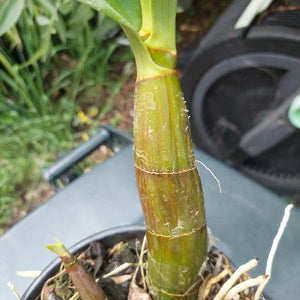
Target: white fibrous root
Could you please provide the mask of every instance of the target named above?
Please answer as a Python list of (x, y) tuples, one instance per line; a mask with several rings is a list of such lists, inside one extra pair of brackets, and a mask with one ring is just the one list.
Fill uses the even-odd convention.
[(294, 205), (290, 204), (286, 206), (283, 217), (276, 235), (273, 241), (271, 249), (268, 256), (266, 267), (266, 272), (265, 272), (268, 276), (267, 280), (266, 280), (260, 284), (255, 294), (255, 300), (259, 300), (265, 287), (269, 281), (271, 277), (271, 274), (274, 257), (278, 247), (280, 241), (290, 217), (290, 213), (293, 206)]
[(16, 299), (21, 300), (21, 297), (18, 293), (14, 285), (10, 282), (8, 282), (7, 285), (10, 289), (16, 298)]
[(235, 295), (248, 289), (251, 287), (254, 287), (259, 285), (266, 281), (268, 277), (267, 275), (261, 275), (257, 277), (249, 279), (236, 285), (232, 288), (229, 291), (223, 299), (224, 300), (229, 300), (233, 299)]
[(242, 274), (245, 273), (254, 268), (258, 265), (258, 259), (253, 259), (251, 260), (245, 264), (240, 266), (225, 283), (219, 291), (217, 295), (215, 296), (214, 300), (222, 300), (224, 297), (232, 287)]
[(41, 273), (41, 271), (37, 270), (29, 270), (27, 271), (16, 271), (17, 276), (24, 278), (34, 278), (38, 277)]
[(207, 166), (201, 161), (200, 160), (196, 160), (196, 162), (202, 165), (212, 176), (216, 181), (218, 185), (220, 195), (221, 193), (222, 195), (222, 188), (221, 183), (220, 181), (210, 168)]
[(274, 259), (279, 243), (287, 225), (288, 221), (290, 217), (290, 213), (293, 206), (292, 204), (286, 206), (284, 214), (278, 230), (276, 235), (273, 241), (272, 246), (269, 253), (266, 266), (265, 275), (261, 275), (255, 278), (251, 278), (235, 285), (236, 282), (238, 281), (242, 274), (247, 272), (254, 268), (258, 265), (258, 259), (253, 259), (238, 268), (223, 285), (217, 294), (214, 298), (214, 300), (223, 300), (240, 299), (239, 293), (247, 291), (249, 288), (257, 286), (257, 289), (254, 296), (254, 300), (264, 299), (262, 293), (265, 287), (269, 281), (271, 277), (272, 266)]

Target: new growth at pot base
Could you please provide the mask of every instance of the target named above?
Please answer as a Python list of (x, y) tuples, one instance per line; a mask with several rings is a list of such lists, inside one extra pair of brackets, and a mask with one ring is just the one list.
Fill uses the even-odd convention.
[[(139, 299), (146, 300), (151, 299), (148, 288), (147, 273), (147, 258), (146, 239), (141, 240), (144, 233), (144, 229), (138, 228), (139, 239), (132, 240), (132, 229), (124, 227), (122, 236), (116, 228), (112, 233), (102, 233), (87, 241), (83, 251), (78, 253), (74, 256), (69, 253), (59, 240), (57, 244), (46, 246), (59, 255), (63, 261), (58, 272), (44, 283), (40, 297), (34, 300), (69, 299), (78, 299), (80, 294), (82, 299), (103, 299), (120, 300), (124, 299), (135, 300)], [(226, 256), (216, 248), (212, 248), (208, 253), (206, 261), (200, 271), (201, 281), (197, 299), (209, 300), (250, 299), (260, 299), (262, 291), (271, 275), (272, 264), (278, 244), (288, 220), (292, 205), (288, 205), (270, 252), (266, 268), (266, 274), (252, 279), (246, 273), (257, 266), (259, 259), (254, 259), (234, 270)], [(109, 250), (105, 247), (108, 236), (115, 240), (116, 232), (123, 242), (115, 243)], [(52, 267), (58, 269), (57, 264)], [(257, 291), (253, 286), (258, 286)], [(101, 243), (106, 240), (105, 245)]]

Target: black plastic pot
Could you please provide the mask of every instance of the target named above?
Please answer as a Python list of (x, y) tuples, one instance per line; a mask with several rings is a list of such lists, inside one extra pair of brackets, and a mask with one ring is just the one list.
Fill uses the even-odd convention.
[[(70, 248), (70, 253), (75, 254), (81, 252), (89, 246), (92, 241), (99, 241), (108, 248), (121, 241), (133, 239), (137, 238), (142, 239), (145, 233), (145, 229), (144, 225), (129, 225), (127, 226), (117, 227), (100, 232), (90, 236), (79, 242)], [(61, 263), (61, 259), (57, 258), (50, 263), (42, 272), (40, 276), (32, 283), (22, 297), (22, 300), (31, 300), (36, 299), (39, 295), (46, 280), (54, 275), (58, 270)]]
[[(116, 244), (121, 241), (131, 240), (136, 238), (142, 240), (145, 234), (145, 225), (128, 225), (124, 226), (116, 227), (103, 231), (97, 233), (88, 237), (74, 245), (68, 250), (73, 254), (77, 254), (87, 249), (91, 242), (97, 241), (102, 243), (106, 248), (110, 248)], [(22, 300), (33, 300), (37, 298), (40, 294), (42, 290), (43, 286), (46, 281), (57, 273), (61, 264), (61, 260), (57, 258), (51, 262), (33, 282), (26, 291), (22, 297)], [(270, 299), (268, 296), (264, 295), (266, 299)], [(232, 266), (235, 265), (231, 262)]]

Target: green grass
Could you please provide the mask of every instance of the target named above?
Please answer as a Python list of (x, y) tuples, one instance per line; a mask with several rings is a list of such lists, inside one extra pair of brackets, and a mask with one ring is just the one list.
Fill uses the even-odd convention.
[[(0, 229), (11, 222), (14, 208), (26, 207), (26, 194), (35, 189), (42, 182), (41, 175), (42, 169), (53, 163), (59, 154), (64, 153), (83, 141), (81, 137), (85, 132), (89, 134), (98, 128), (100, 119), (113, 107), (113, 99), (133, 68), (126, 69), (118, 79), (112, 79), (107, 75), (115, 65), (122, 64), (123, 57), (115, 51), (119, 46), (115, 39), (106, 36), (117, 27), (112, 21), (76, 1), (64, 0), (27, 0), (21, 15), (16, 24), (0, 37), (0, 210)], [(80, 110), (88, 114), (92, 111), (89, 124), (83, 122), (77, 115)], [(121, 52), (128, 58), (129, 51), (123, 48)]]
[[(119, 46), (115, 38), (110, 37), (112, 32), (117, 30), (116, 24), (108, 18), (73, 0), (26, 0), (21, 16), (12, 18), (13, 23), (18, 20), (4, 35), (0, 36), (0, 200), (0, 235), (3, 228), (13, 223), (14, 210), (26, 210), (32, 206), (28, 201), (28, 194), (36, 194), (36, 198), (40, 197), (35, 191), (39, 191), (42, 180), (41, 176), (42, 170), (56, 161), (58, 156), (74, 147), (83, 141), (83, 137), (95, 131), (99, 126), (99, 122), (115, 105), (115, 97), (132, 71), (132, 55), (128, 48)], [(197, 1), (196, 9), (205, 11), (204, 18), (195, 18), (196, 10), (184, 13), (184, 21), (188, 23), (188, 19), (206, 20), (206, 17), (212, 21), (222, 8), (229, 3), (225, 0), (219, 1), (214, 0), (209, 4), (202, 0)], [(80, 110), (84, 112), (91, 121), (87, 124), (76, 115)], [(114, 117), (109, 123), (117, 126), (120, 120)], [(212, 16), (207, 16), (205, 12), (209, 11)], [(111, 73), (119, 75), (110, 78)], [(12, 1), (21, 4), (22, 0)]]

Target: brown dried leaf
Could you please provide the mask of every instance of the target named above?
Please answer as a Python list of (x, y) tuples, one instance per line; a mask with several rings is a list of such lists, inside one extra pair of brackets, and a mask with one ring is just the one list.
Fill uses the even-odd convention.
[(115, 254), (120, 253), (121, 249), (123, 248), (124, 242), (121, 242), (117, 243), (117, 244), (113, 246), (114, 247), (108, 250), (108, 255), (111, 256)]

